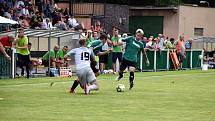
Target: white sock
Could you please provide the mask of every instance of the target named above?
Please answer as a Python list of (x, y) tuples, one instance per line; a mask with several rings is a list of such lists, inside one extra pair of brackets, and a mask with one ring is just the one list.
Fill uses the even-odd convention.
[(88, 86), (89, 90), (97, 90), (98, 88), (99, 87), (95, 84), (91, 84), (93, 85)]

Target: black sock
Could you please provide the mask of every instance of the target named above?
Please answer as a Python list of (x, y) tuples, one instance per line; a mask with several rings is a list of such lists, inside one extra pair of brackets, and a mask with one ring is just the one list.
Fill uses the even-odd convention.
[(122, 78), (123, 76), (123, 71), (119, 71), (119, 77)]
[(71, 90), (73, 90), (73, 92), (78, 85), (79, 85), (79, 81), (77, 80), (76, 79), (73, 83), (73, 86), (72, 84)]
[(133, 82), (134, 78), (134, 72), (130, 72), (130, 79), (129, 77), (130, 82)]

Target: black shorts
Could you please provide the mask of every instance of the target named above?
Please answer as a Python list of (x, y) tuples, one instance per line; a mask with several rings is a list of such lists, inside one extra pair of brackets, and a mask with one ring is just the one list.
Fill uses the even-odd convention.
[(131, 66), (132, 67), (136, 67), (137, 63), (138, 62), (129, 61), (124, 58), (123, 57), (120, 67), (120, 71), (124, 71), (126, 68)]
[(99, 63), (102, 63), (107, 64), (108, 62), (108, 54), (103, 55), (99, 56)]
[(96, 73), (99, 72), (99, 69), (97, 69), (95, 63), (91, 62), (90, 67), (91, 65), (91, 68), (95, 74)]
[(18, 57), (17, 64), (19, 67), (26, 66), (28, 66), (29, 68), (30, 60), (30, 56), (28, 55), (22, 55), (18, 53), (17, 56)]
[(113, 52), (112, 55), (112, 62), (115, 63), (116, 63), (117, 57), (120, 63), (122, 60), (122, 52)]

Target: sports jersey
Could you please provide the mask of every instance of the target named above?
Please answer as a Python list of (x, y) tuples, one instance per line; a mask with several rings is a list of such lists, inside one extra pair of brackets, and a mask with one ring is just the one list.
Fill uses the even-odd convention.
[[(23, 36), (25, 37), (19, 38), (17, 39), (17, 43), (18, 47), (23, 47), (28, 44), (28, 40), (27, 36)], [(30, 52), (28, 48), (21, 49), (17, 48), (17, 53), (21, 54), (22, 55), (29, 55), (30, 53)]]
[(136, 62), (137, 62), (137, 58), (138, 52), (144, 49), (144, 46), (142, 42), (135, 40), (136, 39), (132, 36), (129, 37), (125, 39), (122, 40), (125, 42), (126, 42), (125, 52), (123, 56), (123, 58), (124, 58), (129, 61)]
[(47, 52), (42, 58), (44, 60), (48, 60), (49, 59), (49, 55), (50, 53), (50, 58), (55, 58), (53, 59), (57, 58), (58, 54), (58, 52), (54, 53), (56, 52), (53, 50), (51, 50)]
[[(122, 46), (120, 45), (115, 45), (117, 46), (113, 46), (113, 51), (111, 52), (122, 52)], [(117, 37), (113, 37), (111, 38), (112, 42), (118, 42), (119, 40), (119, 38)]]
[(91, 49), (89, 49), (86, 47), (78, 47), (80, 48), (76, 48), (69, 51), (66, 55), (68, 55), (72, 57), (74, 54), (76, 66), (76, 70), (78, 70), (82, 69), (86, 67), (90, 67), (90, 58), (95, 56), (94, 55), (94, 54)]
[(87, 47), (89, 48), (93, 48), (93, 51), (95, 55), (101, 50), (102, 50), (102, 46), (104, 45), (102, 41), (103, 40), (96, 40), (91, 42), (90, 42)]
[(60, 49), (57, 53), (57, 55), (56, 55), (58, 59), (63, 59), (66, 54), (67, 53), (62, 50), (64, 49)]
[(90, 42), (87, 47), (93, 47), (93, 49), (96, 49), (102, 46), (103, 44), (101, 40), (96, 40), (91, 42)]

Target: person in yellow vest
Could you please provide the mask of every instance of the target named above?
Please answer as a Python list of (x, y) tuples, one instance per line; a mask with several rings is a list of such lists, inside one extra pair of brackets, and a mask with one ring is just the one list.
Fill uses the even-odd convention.
[[(30, 61), (30, 52), (28, 48), (28, 38), (24, 33), (24, 32), (23, 28), (19, 28), (21, 29), (18, 29), (18, 38), (16, 42), (16, 47), (18, 59), (18, 67), (19, 65), (22, 69), (24, 65), (26, 68), (27, 78), (29, 78), (30, 72), (30, 65), (29, 67)], [(25, 73), (21, 74), (24, 75), (24, 74)]]
[(183, 35), (180, 35), (179, 40), (175, 42), (176, 51), (179, 61), (179, 68), (182, 68), (182, 64), (183, 62), (186, 58), (185, 44), (184, 37)]

